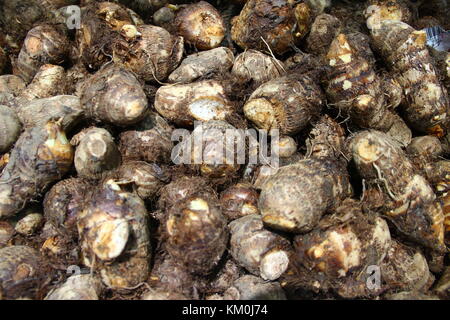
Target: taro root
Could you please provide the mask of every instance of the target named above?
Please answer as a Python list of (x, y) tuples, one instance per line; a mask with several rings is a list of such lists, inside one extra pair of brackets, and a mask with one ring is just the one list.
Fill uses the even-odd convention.
[(0, 248), (2, 248), (6, 246), (14, 235), (14, 227), (9, 222), (5, 221), (0, 221)]
[(283, 158), (288, 158), (292, 156), (296, 153), (298, 147), (297, 144), (293, 138), (288, 136), (284, 136), (286, 137), (281, 137), (279, 141), (279, 156)]
[(166, 300), (164, 301), (171, 300), (189, 300), (186, 296), (180, 293), (167, 291), (165, 290), (159, 289), (155, 289), (157, 290), (152, 290), (144, 294), (141, 300)]
[(252, 81), (256, 84), (260, 85), (268, 81), (283, 75), (285, 74), (284, 64), (277, 59), (256, 50), (250, 49), (237, 56), (232, 69), (232, 74), (244, 81)]
[(244, 275), (235, 281), (230, 289), (234, 291), (235, 300), (286, 300), (286, 296), (283, 290), (278, 282), (268, 282), (258, 277), (251, 275)]
[(184, 42), (182, 37), (172, 36), (169, 32), (162, 28), (155, 26), (147, 25), (143, 25), (136, 28), (140, 35), (130, 41), (125, 38), (121, 41), (114, 44), (114, 61), (119, 64), (123, 64), (127, 68), (136, 74), (145, 81), (151, 81), (156, 82), (161, 81), (165, 81), (172, 71), (177, 68), (182, 59), (184, 48)]
[(88, 182), (80, 178), (71, 178), (60, 181), (49, 190), (45, 196), (43, 204), (45, 219), (56, 229), (59, 234), (68, 235), (74, 239), (78, 234), (76, 224), (77, 218), (83, 208), (84, 202), (87, 197), (92, 187)]
[(296, 134), (306, 126), (314, 116), (318, 115), (322, 108), (324, 101), (324, 97), (321, 89), (310, 77), (306, 76), (297, 80), (287, 77), (280, 77), (267, 82), (254, 91), (247, 102), (244, 107), (244, 112), (246, 116), (257, 128), (269, 131), (273, 129), (279, 129), (281, 134), (290, 135)]
[(307, 151), (307, 157), (318, 158), (330, 158), (339, 159), (343, 154), (345, 139), (345, 131), (337, 122), (327, 115), (323, 115), (314, 125), (308, 136), (311, 137), (306, 140)]
[(67, 37), (63, 29), (50, 25), (42, 25), (32, 28), (28, 33), (18, 57), (15, 67), (17, 75), (21, 76), (27, 83), (31, 81), (38, 71), (41, 66), (45, 64), (60, 64), (64, 62), (68, 55), (69, 46)]
[(402, 21), (406, 23), (410, 23), (413, 16), (408, 5), (407, 1), (403, 0), (393, 0), (395, 1), (387, 0), (370, 0), (366, 9), (365, 13), (367, 20), (367, 25), (369, 29), (380, 28), (380, 23), (385, 20)]
[(387, 300), (409, 300), (407, 301), (416, 300), (440, 300), (437, 296), (418, 292), (414, 291), (405, 291), (396, 293), (392, 294), (389, 294), (383, 297)]
[(382, 132), (372, 130), (359, 132), (355, 135), (351, 143), (351, 148), (356, 166), (362, 178), (366, 180), (369, 186), (382, 187), (384, 200), (382, 205), (383, 215), (393, 223), (399, 231), (409, 238), (423, 245), (438, 251), (444, 250), (444, 229), (443, 222), (444, 218), (441, 206), (436, 201), (436, 196), (431, 187), (424, 177), (415, 173), (413, 166), (397, 142)]
[(66, 74), (64, 68), (62, 67), (49, 64), (44, 64), (46, 65), (41, 66), (31, 82), (18, 98), (21, 104), (25, 101), (31, 101), (37, 99), (46, 98), (55, 96), (59, 95), (63, 95), (67, 93), (67, 89)]
[(217, 204), (210, 197), (200, 196), (192, 196), (176, 203), (168, 212), (168, 219), (165, 225), (165, 231), (167, 234), (167, 250), (171, 257), (178, 260), (190, 273), (201, 275), (207, 275), (216, 267), (225, 252), (228, 240), (228, 234), (226, 226), (226, 220)]
[(390, 290), (397, 291), (401, 290), (408, 291), (412, 291), (416, 290), (424, 292), (428, 290), (434, 281), (434, 277), (431, 273), (428, 267), (427, 261), (421, 252), (417, 250), (406, 246), (395, 240), (393, 240), (390, 248), (380, 267), (381, 276), (383, 284), (387, 286)]
[(267, 52), (271, 50), (276, 54), (280, 55), (290, 51), (296, 40), (293, 33), (297, 21), (294, 12), (294, 1), (286, 0), (272, 1), (274, 0), (248, 0), (239, 15), (232, 20), (231, 37), (242, 49), (254, 49)]
[(69, 131), (83, 118), (84, 113), (79, 98), (75, 96), (63, 95), (48, 98), (38, 99), (22, 104), (17, 108), (19, 118), (26, 128), (31, 128), (37, 126), (44, 126), (49, 120), (59, 120), (62, 128)]
[(170, 2), (167, 0), (119, 0), (120, 3), (127, 6), (128, 7), (137, 12), (145, 19), (149, 18), (156, 11), (162, 7), (163, 7)]
[(71, 167), (73, 160), (73, 149), (66, 137), (59, 124), (51, 121), (42, 127), (35, 127), (24, 132), (20, 137), (11, 153), (10, 159), (7, 165), (3, 170), (0, 177), (0, 217), (2, 218), (14, 215), (22, 209), (28, 202), (33, 200), (51, 184), (63, 177)]
[(230, 252), (234, 259), (241, 266), (245, 268), (253, 274), (259, 276), (263, 279), (272, 281), (278, 279), (287, 269), (289, 262), (289, 254), (288, 252), (290, 245), (289, 241), (274, 233), (264, 229), (264, 225), (261, 216), (253, 214), (245, 216), (230, 223), (229, 227), (231, 235), (230, 246)]
[(208, 80), (187, 84), (163, 86), (158, 89), (155, 99), (155, 108), (159, 114), (168, 120), (172, 121), (181, 126), (189, 126), (193, 125), (194, 121), (225, 120), (233, 111), (231, 103), (226, 96), (224, 86), (219, 82), (215, 80)]
[(103, 283), (113, 289), (124, 289), (134, 287), (147, 279), (149, 272), (151, 255), (147, 222), (147, 213), (144, 203), (137, 195), (125, 191), (113, 180), (109, 180), (96, 191), (91, 200), (79, 215), (77, 225), (83, 253), (83, 262), (86, 266), (99, 270)]
[(15, 227), (15, 231), (20, 234), (25, 236), (29, 236), (33, 234), (42, 226), (43, 222), (43, 215), (39, 213), (30, 213), (32, 214), (27, 214), (25, 217), (18, 221)]
[(129, 181), (134, 183), (136, 192), (142, 200), (153, 200), (158, 194), (160, 189), (162, 188), (169, 178), (168, 173), (156, 164), (152, 164), (142, 161), (128, 161), (121, 165), (113, 174), (118, 181)]
[(10, 246), (0, 250), (0, 294), (3, 299), (8, 299), (27, 298), (36, 299), (41, 287), (50, 276), (47, 268), (43, 259), (36, 250), (26, 246)]
[(417, 31), (407, 24), (403, 22), (394, 20), (382, 20), (378, 27), (372, 29), (371, 32), (375, 48), (382, 56), (392, 71), (399, 75), (397, 79), (404, 91), (406, 96), (402, 105), (406, 119), (413, 128), (421, 132), (434, 135), (440, 137), (444, 136), (446, 132), (447, 113), (449, 108), (449, 100), (445, 89), (439, 81), (435, 68), (432, 63), (426, 44), (426, 33), (423, 31)]
[(136, 123), (143, 119), (148, 105), (146, 96), (140, 83), (132, 73), (118, 66), (112, 65), (99, 71), (85, 82), (81, 97), (81, 102), (87, 116), (95, 120), (112, 124), (119, 126), (128, 126)]
[(61, 285), (54, 289), (49, 292), (45, 298), (45, 300), (99, 300), (99, 295), (101, 292), (101, 284), (99, 280), (89, 274), (84, 274), (80, 275), (74, 275), (70, 277)]
[(22, 127), (19, 118), (14, 110), (4, 105), (0, 105), (0, 130), (2, 133), (0, 137), (0, 153), (8, 151), (14, 144), (18, 138), (20, 134)]
[(310, 231), (316, 226), (324, 213), (340, 204), (343, 199), (350, 195), (351, 189), (348, 178), (348, 174), (342, 164), (332, 159), (306, 159), (289, 166), (282, 167), (263, 184), (259, 202), (259, 208), (265, 224), (276, 229), (297, 233)]
[(210, 4), (204, 1), (200, 1), (196, 3), (187, 5), (178, 12), (174, 22), (176, 26), (177, 33), (184, 38), (187, 43), (192, 44), (197, 48), (201, 50), (208, 50), (218, 47), (224, 38), (226, 31), (226, 26), (219, 12)]
[(220, 74), (229, 70), (233, 65), (234, 59), (234, 55), (232, 51), (225, 47), (220, 47), (218, 48), (193, 54), (188, 56), (181, 62), (180, 66), (171, 73), (167, 80), (171, 83), (189, 83), (209, 74)]
[(257, 202), (259, 197), (258, 193), (251, 185), (244, 183), (239, 183), (232, 186), (223, 191), (220, 197), (221, 208), (224, 215), (231, 220), (234, 220), (248, 215), (259, 214), (258, 206)]
[(118, 4), (109, 2), (91, 2), (81, 10), (81, 28), (77, 30), (76, 38), (80, 61), (88, 68), (98, 70), (104, 64), (111, 60), (113, 43), (119, 36), (119, 32), (123, 26), (133, 24), (132, 18), (127, 10), (122, 6)]
[(446, 267), (446, 268), (438, 282), (436, 284), (433, 291), (441, 297), (447, 299), (450, 297), (450, 267)]
[(0, 48), (0, 75), (3, 74), (4, 70), (5, 70), (9, 59), (4, 49), (2, 48)]
[(311, 27), (311, 30), (306, 40), (308, 52), (313, 53), (319, 55), (323, 55), (327, 53), (330, 46), (333, 40), (338, 34), (341, 28), (341, 24), (340, 20), (333, 16), (328, 14), (322, 14), (317, 16), (314, 22)]
[(120, 153), (111, 135), (107, 130), (100, 128), (93, 127), (82, 131), (71, 140), (72, 145), (76, 146), (74, 161), (75, 167), (79, 177), (90, 179), (99, 179), (104, 172), (112, 170), (116, 168), (120, 165), (121, 159)]
[(13, 75), (2, 75), (0, 78), (0, 104), (4, 104), (9, 106), (9, 105), (14, 103), (15, 97), (19, 96), (23, 91), (26, 87), (26, 83), (20, 77)]
[[(420, 136), (412, 139), (410, 144), (407, 146), (406, 151), (409, 157), (414, 164), (421, 170), (432, 162), (438, 159), (443, 153), (443, 149), (441, 143), (439, 139), (433, 136)], [(428, 182), (432, 183), (431, 181)]]

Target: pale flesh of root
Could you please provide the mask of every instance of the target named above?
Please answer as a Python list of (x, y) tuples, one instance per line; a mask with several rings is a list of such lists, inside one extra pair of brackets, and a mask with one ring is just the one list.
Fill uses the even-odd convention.
[(285, 251), (281, 250), (272, 251), (267, 253), (261, 261), (260, 268), (260, 274), (263, 279), (273, 281), (277, 279), (287, 270), (289, 263), (289, 259), (288, 255)]

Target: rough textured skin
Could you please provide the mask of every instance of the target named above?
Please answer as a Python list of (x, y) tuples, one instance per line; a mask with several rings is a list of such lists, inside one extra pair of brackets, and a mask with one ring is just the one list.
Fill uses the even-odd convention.
[(401, 290), (406, 291), (412, 291), (416, 290), (421, 291), (427, 291), (434, 281), (434, 276), (430, 273), (426, 259), (418, 250), (406, 246), (395, 240), (393, 240), (390, 248), (386, 257), (381, 265), (381, 274), (383, 285), (385, 285), (392, 290), (397, 291)]
[(169, 32), (162, 28), (156, 26), (146, 25), (141, 25), (137, 29), (141, 36), (134, 41), (130, 42), (124, 39), (114, 45), (114, 62), (122, 64), (127, 68), (132, 71), (145, 81), (165, 81), (171, 72), (177, 68), (182, 59), (184, 48), (184, 41), (182, 37), (172, 36)]
[(73, 161), (73, 150), (64, 133), (58, 124), (53, 122), (50, 122), (43, 127), (36, 127), (30, 130), (25, 131), (20, 137), (11, 153), (10, 159), (7, 165), (3, 170), (0, 177), (0, 216), (1, 218), (13, 215), (19, 211), (30, 201), (34, 199), (52, 183), (61, 179), (70, 168)]
[[(113, 180), (109, 180), (94, 194), (91, 200), (80, 214), (77, 223), (83, 255), (83, 263), (87, 266), (99, 270), (103, 283), (112, 289), (129, 288), (134, 287), (147, 279), (150, 271), (151, 252), (147, 222), (147, 211), (143, 202), (137, 195), (123, 191)], [(124, 226), (126, 226), (127, 233), (122, 232)]]
[(19, 118), (26, 128), (31, 128), (37, 126), (44, 126), (48, 121), (53, 120), (60, 121), (62, 128), (69, 131), (83, 118), (84, 112), (81, 106), (80, 99), (75, 96), (63, 95), (48, 98), (38, 99), (22, 104), (17, 109)]
[(102, 128), (91, 127), (78, 133), (71, 141), (72, 145), (76, 146), (74, 162), (77, 173), (79, 177), (89, 179), (99, 179), (103, 173), (117, 168), (121, 162), (121, 156), (112, 136), (108, 131)]
[(376, 74), (369, 61), (359, 54), (344, 34), (339, 34), (331, 45), (327, 55), (327, 61), (330, 67), (328, 74), (328, 83), (326, 91), (328, 99), (337, 108), (345, 114), (349, 116), (354, 123), (360, 127), (365, 128), (372, 128), (386, 132), (392, 127), (395, 119), (395, 115), (392, 111), (388, 109), (387, 101), (384, 94), (383, 82)]
[(81, 16), (81, 28), (77, 31), (76, 38), (79, 51), (79, 59), (87, 68), (97, 70), (104, 64), (112, 59), (111, 58), (113, 44), (119, 36), (119, 32), (123, 25), (128, 25), (133, 24), (131, 16), (125, 8), (117, 4), (108, 2), (95, 2), (90, 3), (82, 9)]
[(434, 289), (436, 293), (437, 294), (444, 299), (449, 299), (450, 297), (450, 267), (446, 267), (446, 268)]
[(401, 21), (407, 23), (411, 23), (413, 16), (412, 12), (408, 6), (408, 1), (402, 0), (371, 0), (367, 2), (368, 8), (364, 11), (367, 18), (367, 25), (369, 29), (376, 28), (380, 26), (380, 21), (388, 20)]
[(342, 157), (344, 151), (345, 137), (345, 131), (337, 122), (327, 115), (322, 117), (315, 123), (313, 128), (310, 133), (306, 143), (307, 149), (306, 157), (319, 158), (326, 158), (337, 159)]
[(14, 110), (4, 105), (0, 105), (0, 132), (3, 132), (0, 136), (0, 153), (3, 153), (9, 150), (10, 147), (15, 143), (19, 136), (22, 128), (19, 118)]
[(442, 207), (435, 201), (436, 197), (431, 187), (425, 178), (415, 172), (412, 164), (407, 158), (400, 145), (384, 133), (372, 130), (361, 132), (355, 135), (351, 143), (351, 148), (356, 166), (361, 176), (370, 185), (378, 185), (383, 188), (384, 200), (382, 207), (382, 214), (393, 223), (399, 231), (413, 240), (433, 249), (440, 251), (444, 250), (444, 232)]
[(214, 80), (206, 80), (188, 84), (184, 84), (164, 86), (160, 87), (156, 93), (155, 102), (155, 108), (159, 114), (168, 120), (182, 126), (192, 126), (196, 120), (200, 121), (219, 120), (225, 120), (227, 116), (230, 116), (233, 111), (231, 104), (225, 94), (225, 89), (221, 82)]
[(183, 59), (179, 67), (172, 72), (168, 78), (169, 83), (189, 83), (209, 74), (220, 74), (229, 70), (230, 70), (234, 62), (234, 55), (232, 51), (225, 47), (220, 47), (218, 48), (193, 54), (192, 54)]
[[(279, 168), (277, 173), (271, 176), (263, 186), (259, 201), (259, 207), (265, 224), (271, 227), (282, 230), (295, 233), (310, 231), (317, 225), (320, 219), (325, 212), (335, 207), (345, 198), (351, 194), (351, 190), (346, 170), (343, 165), (334, 160), (328, 159), (308, 159), (299, 161), (295, 164)], [(314, 197), (310, 196), (314, 193)]]
[(297, 80), (284, 76), (272, 80), (267, 82), (254, 91), (247, 102), (244, 107), (244, 112), (247, 118), (253, 122), (256, 127), (270, 131), (272, 129), (280, 129), (281, 134), (290, 135), (294, 135), (304, 128), (314, 116), (318, 115), (322, 108), (324, 101), (324, 96), (321, 89), (310, 77), (306, 76)]
[(26, 87), (26, 83), (20, 77), (13, 75), (2, 75), (0, 78), (0, 104), (4, 104), (9, 106), (14, 103), (15, 97), (21, 94)]
[(136, 123), (143, 119), (148, 105), (147, 98), (140, 83), (132, 73), (118, 66), (113, 65), (105, 68), (99, 71), (85, 82), (81, 97), (81, 102), (87, 116), (97, 121), (109, 123), (119, 126), (128, 126)]
[(0, 75), (3, 74), (9, 60), (9, 58), (4, 49), (2, 48), (0, 48)]
[(289, 241), (275, 233), (264, 229), (264, 225), (260, 215), (254, 214), (245, 216), (230, 223), (229, 227), (231, 235), (230, 244), (230, 252), (234, 260), (242, 267), (256, 276), (260, 276), (265, 280), (276, 280), (284, 272), (288, 265), (289, 261), (288, 259), (276, 261), (272, 262), (278, 265), (279, 270), (275, 276), (269, 279), (264, 272), (263, 265), (264, 259), (272, 253), (277, 252), (284, 253), (286, 258), (288, 255), (288, 249), (290, 245)]
[(169, 217), (165, 225), (165, 230), (167, 234), (167, 250), (170, 255), (182, 263), (190, 273), (201, 275), (205, 275), (211, 272), (221, 259), (226, 248), (228, 240), (228, 235), (226, 225), (226, 219), (221, 212), (215, 201), (209, 197), (202, 197), (192, 196), (175, 204), (168, 212)]
[(449, 100), (446, 91), (439, 81), (437, 77), (435, 68), (432, 63), (426, 44), (426, 36), (425, 32), (415, 30), (407, 24), (399, 21), (387, 20), (381, 22), (379, 28), (372, 29), (372, 36), (375, 47), (380, 53), (393, 72), (398, 73), (398, 80), (404, 91), (405, 95), (403, 106), (406, 118), (412, 127), (420, 131), (440, 137), (446, 134), (447, 113), (449, 106)]
[(85, 180), (78, 178), (70, 178), (61, 181), (54, 185), (46, 194), (43, 202), (44, 214), (46, 221), (52, 224), (53, 226), (60, 234), (69, 236), (75, 238), (78, 236), (76, 222), (77, 222), (77, 218), (83, 208), (84, 202), (91, 190), (92, 186)]
[(283, 290), (278, 282), (268, 282), (258, 277), (251, 275), (244, 275), (238, 279), (234, 282), (233, 287), (237, 291), (237, 295), (236, 300), (286, 300), (286, 296)]
[(322, 55), (327, 53), (330, 45), (335, 37), (339, 34), (341, 27), (341, 22), (335, 17), (331, 15), (327, 14), (322, 14), (317, 16), (314, 22), (311, 27), (311, 31), (306, 39), (306, 43), (308, 52), (313, 53), (318, 55)]
[(259, 212), (257, 203), (258, 203), (259, 194), (250, 184), (238, 183), (238, 184), (231, 186), (221, 193), (220, 200), (222, 211), (223, 213), (228, 219), (233, 220), (240, 218), (247, 215), (258, 214)]
[(42, 258), (36, 250), (26, 246), (11, 246), (1, 249), (0, 250), (0, 292), (3, 299), (16, 299), (20, 297), (33, 299), (37, 297), (38, 292), (41, 286), (49, 276), (48, 271)]
[(172, 292), (159, 289), (155, 290), (153, 290), (145, 294), (144, 295), (141, 299), (142, 300), (166, 300), (164, 301), (171, 300), (189, 300), (186, 296), (180, 293)]
[(72, 276), (66, 280), (63, 284), (49, 292), (45, 299), (46, 300), (74, 300), (78, 301), (83, 300), (99, 300), (99, 295), (101, 292), (101, 282), (96, 278), (89, 274), (83, 275), (76, 275)]
[(69, 41), (63, 29), (50, 25), (40, 25), (30, 30), (25, 38), (23, 46), (19, 54), (15, 67), (15, 74), (20, 76), (28, 83), (31, 81), (38, 71), (41, 66), (45, 64), (61, 64), (67, 58), (69, 49)]
[(259, 85), (285, 74), (284, 63), (278, 60), (257, 50), (249, 49), (237, 56), (232, 69), (232, 74), (244, 81), (252, 81)]
[(177, 33), (184, 38), (186, 42), (193, 45), (200, 50), (207, 50), (215, 48), (219, 46), (225, 36), (226, 28), (224, 21), (219, 12), (210, 4), (204, 1), (200, 1), (196, 3), (188, 5), (180, 10), (177, 14), (174, 22), (176, 26)]

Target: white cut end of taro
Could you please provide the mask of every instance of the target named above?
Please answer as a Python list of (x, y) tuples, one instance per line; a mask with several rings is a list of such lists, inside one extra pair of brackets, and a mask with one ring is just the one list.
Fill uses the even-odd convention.
[(288, 254), (284, 251), (275, 251), (267, 253), (261, 261), (260, 268), (260, 274), (263, 279), (272, 281), (277, 279), (287, 270), (289, 263), (289, 259)]
[(189, 111), (193, 117), (197, 120), (201, 121), (218, 120), (225, 120), (225, 111), (224, 113), (225, 108), (224, 104), (219, 100), (214, 100), (211, 98), (201, 98), (203, 99), (198, 99), (193, 102), (189, 105)]
[(129, 227), (128, 222), (124, 219), (113, 219), (115, 220), (105, 222), (100, 225), (96, 231), (96, 237), (92, 245), (92, 249), (98, 258), (105, 261), (111, 260), (117, 258), (123, 251), (128, 241), (129, 235)]

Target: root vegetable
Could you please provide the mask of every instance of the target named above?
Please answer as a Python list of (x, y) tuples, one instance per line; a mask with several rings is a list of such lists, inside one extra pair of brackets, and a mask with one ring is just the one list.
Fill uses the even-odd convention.
[(0, 249), (6, 246), (13, 236), (14, 232), (14, 228), (9, 222), (5, 221), (0, 221)]
[(75, 275), (68, 278), (63, 284), (49, 292), (45, 299), (46, 300), (99, 300), (99, 295), (101, 292), (101, 283), (95, 278), (91, 275), (85, 274), (87, 275)]
[(92, 127), (83, 131), (74, 137), (70, 143), (76, 147), (74, 162), (79, 178), (98, 179), (106, 172), (115, 169), (120, 165), (121, 159), (120, 153), (110, 133), (106, 129)]
[(331, 44), (334, 39), (339, 33), (341, 29), (341, 22), (335, 17), (331, 15), (327, 14), (322, 14), (317, 16), (314, 22), (311, 27), (311, 30), (306, 40), (307, 48), (309, 52), (319, 55), (325, 55), (328, 51)]
[(167, 250), (170, 255), (182, 263), (188, 271), (194, 274), (207, 275), (218, 264), (224, 253), (228, 242), (228, 235), (226, 225), (226, 219), (217, 205), (214, 200), (206, 197), (192, 196), (176, 203), (168, 212), (169, 217), (165, 225), (165, 230), (167, 233)]
[(83, 254), (83, 261), (86, 266), (98, 269), (104, 284), (113, 289), (124, 289), (134, 287), (147, 279), (149, 272), (151, 255), (147, 222), (147, 213), (144, 203), (137, 195), (122, 190), (121, 186), (109, 179), (93, 196), (91, 200), (80, 214), (77, 223)]
[(176, 14), (175, 23), (178, 34), (184, 38), (187, 43), (192, 44), (197, 48), (201, 50), (208, 50), (218, 47), (224, 38), (226, 31), (226, 26), (220, 13), (210, 4), (204, 1), (200, 1), (194, 4), (190, 4), (183, 8)]
[(50, 25), (40, 25), (30, 30), (25, 38), (23, 46), (20, 52), (15, 66), (16, 74), (20, 76), (28, 83), (30, 82), (39, 70), (40, 67), (45, 64), (53, 64), (57, 65), (63, 63), (66, 59), (68, 55), (69, 41), (64, 31), (60, 28)]
[(288, 241), (282, 237), (265, 229), (260, 215), (252, 214), (233, 221), (229, 226), (231, 234), (230, 246), (231, 246), (230, 252), (234, 259), (243, 267), (256, 276), (261, 276), (264, 280), (268, 280), (272, 281), (278, 279), (287, 269), (289, 262), (289, 258), (288, 249), (290, 245)]
[(229, 71), (233, 65), (234, 59), (234, 54), (230, 49), (222, 47), (190, 55), (183, 60), (178, 68), (173, 71), (168, 78), (169, 83), (189, 83), (209, 74), (214, 73), (218, 74)]
[(413, 17), (411, 10), (408, 6), (407, 1), (401, 0), (388, 1), (386, 0), (368, 0), (368, 6), (365, 12), (367, 19), (367, 25), (369, 29), (377, 28), (380, 27), (380, 23), (385, 20), (402, 21), (406, 23), (410, 23)]
[(318, 120), (309, 134), (310, 138), (308, 138), (306, 142), (307, 148), (307, 155), (313, 158), (325, 158), (337, 159), (342, 157), (344, 149), (345, 139), (345, 131), (338, 123), (327, 115), (325, 115)]
[(143, 296), (141, 300), (189, 300), (187, 297), (182, 294), (174, 292), (166, 291), (160, 289), (158, 290), (154, 290), (150, 291)]
[(257, 50), (249, 49), (237, 56), (232, 69), (232, 74), (246, 82), (252, 81), (256, 84), (260, 85), (268, 81), (283, 75), (285, 74), (284, 63), (278, 60)]
[(81, 102), (85, 111), (87, 116), (97, 121), (109, 123), (119, 126), (128, 126), (136, 123), (143, 119), (148, 106), (147, 98), (140, 83), (132, 73), (118, 66), (113, 65), (105, 68), (99, 71), (91, 78), (87, 80), (82, 91), (81, 98)]
[(292, 156), (296, 153), (298, 147), (297, 144), (294, 139), (288, 136), (286, 136), (279, 139), (279, 156), (283, 158), (288, 158)]
[(145, 81), (151, 81), (156, 82), (165, 81), (170, 74), (177, 68), (182, 59), (184, 50), (184, 41), (182, 37), (172, 36), (169, 32), (162, 28), (156, 26), (146, 25), (137, 27), (137, 30), (140, 35), (131, 42), (125, 38), (121, 41), (114, 44), (114, 61), (119, 64), (123, 64), (127, 68), (136, 74)]
[(184, 84), (167, 86), (163, 86), (158, 89), (155, 99), (155, 108), (159, 114), (181, 126), (191, 126), (195, 120), (201, 121), (218, 120), (225, 120), (233, 111), (231, 103), (226, 96), (224, 87), (220, 82), (213, 80), (207, 80), (188, 84)]
[(42, 127), (36, 127), (30, 130), (25, 131), (20, 137), (11, 153), (10, 160), (0, 176), (0, 217), (4, 218), (15, 214), (19, 211), (30, 201), (34, 199), (52, 183), (60, 179), (67, 173), (71, 166), (73, 161), (73, 149), (66, 137), (64, 132), (57, 123), (51, 121)]
[(438, 251), (443, 251), (444, 232), (442, 207), (435, 201), (436, 197), (430, 185), (422, 176), (415, 173), (412, 163), (407, 158), (400, 146), (392, 139), (384, 133), (377, 131), (364, 131), (355, 135), (351, 144), (355, 164), (362, 178), (372, 185), (378, 185), (384, 189), (383, 215), (394, 223), (398, 230), (413, 240)]
[(348, 178), (348, 174), (341, 164), (331, 159), (308, 159), (299, 161), (295, 164), (282, 167), (263, 184), (259, 202), (259, 207), (265, 224), (276, 229), (297, 233), (311, 231), (317, 224), (324, 213), (336, 206), (345, 198), (351, 194), (351, 189)]
[(236, 291), (236, 300), (286, 300), (286, 296), (284, 292), (279, 283), (275, 282), (269, 282), (265, 281), (258, 277), (251, 275), (244, 275), (235, 281), (232, 288)]
[(448, 299), (450, 296), (450, 267), (446, 267), (446, 268), (441, 277), (434, 288), (434, 290), (440, 297)]
[(304, 128), (314, 116), (318, 115), (322, 108), (324, 101), (324, 97), (321, 89), (310, 77), (306, 76), (296, 80), (286, 77), (280, 77), (267, 82), (254, 91), (247, 102), (244, 107), (244, 112), (247, 118), (258, 128), (269, 131), (272, 129), (279, 129), (282, 134), (289, 135), (294, 135)]
[(32, 128), (38, 126), (44, 126), (49, 121), (54, 120), (58, 120), (63, 130), (69, 131), (82, 120), (84, 113), (79, 98), (75, 96), (62, 95), (49, 98), (37, 99), (18, 106), (17, 110), (20, 121), (24, 124), (25, 128)]
[(259, 212), (257, 203), (259, 196), (256, 190), (252, 188), (252, 186), (244, 183), (240, 183), (230, 187), (223, 192), (222, 193), (220, 199), (221, 207), (224, 215), (231, 220), (234, 220), (242, 217), (248, 215), (258, 214)]
[(14, 144), (18, 138), (20, 134), (22, 127), (19, 118), (14, 110), (4, 105), (0, 105), (0, 131), (3, 133), (0, 137), (0, 153), (8, 151)]
[(15, 97), (19, 96), (26, 87), (26, 83), (20, 77), (13, 75), (4, 75), (0, 77), (0, 104), (4, 104), (10, 106), (8, 105), (14, 104)]
[(38, 213), (32, 213), (25, 216), (25, 217), (18, 221), (15, 227), (15, 231), (20, 234), (25, 236), (29, 236), (36, 232), (38, 228), (42, 226), (43, 222), (43, 218), (42, 214)]
[(50, 277), (45, 262), (36, 250), (26, 246), (12, 246), (0, 249), (0, 292), (3, 299), (32, 298), (36, 298), (40, 288), (48, 277)]

